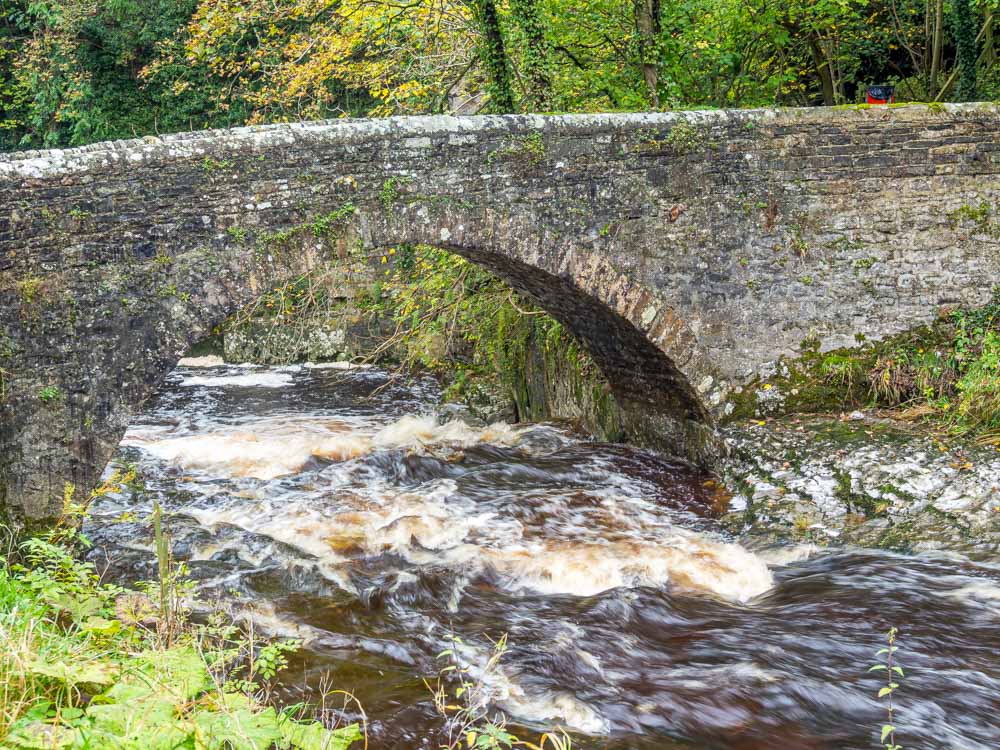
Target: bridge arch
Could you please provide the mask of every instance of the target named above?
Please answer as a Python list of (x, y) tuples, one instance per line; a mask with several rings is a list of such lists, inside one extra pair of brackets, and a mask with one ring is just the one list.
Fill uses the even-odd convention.
[(1000, 216), (1000, 112), (992, 104), (849, 111), (823, 110), (560, 116), (441, 117), (293, 124), (167, 136), (57, 151), (0, 154), (0, 507), (16, 524), (49, 519), (59, 511), (67, 482), (84, 492), (93, 485), (127, 425), (130, 412), (149, 396), (191, 344), (270, 285), (350, 254), (408, 242), (441, 246), (484, 266), (536, 300), (578, 337), (600, 366), (647, 441), (708, 464), (717, 449), (712, 426), (726, 414), (729, 395), (810, 338), (826, 348), (853, 344), (856, 334), (877, 338), (927, 321), (940, 305), (985, 303), (1000, 272), (1000, 230), (968, 220), (983, 203)]

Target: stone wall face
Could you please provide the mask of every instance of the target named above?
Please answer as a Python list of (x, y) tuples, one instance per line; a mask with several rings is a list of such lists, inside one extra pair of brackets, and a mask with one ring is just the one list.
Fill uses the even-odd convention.
[(731, 393), (812, 338), (828, 349), (897, 332), (927, 320), (942, 306), (985, 303), (1000, 270), (1000, 110), (991, 104), (924, 107), (610, 115), (405, 118), (268, 126), (100, 144), (79, 149), (0, 155), (0, 504), (16, 523), (53, 517), (69, 482), (82, 494), (92, 486), (126, 426), (130, 412), (152, 393), (188, 346), (276, 282), (388, 244), (417, 241), (438, 245), (482, 264), (534, 298), (578, 337), (607, 377), (632, 426), (651, 443), (709, 464), (714, 450), (713, 425), (726, 415)]

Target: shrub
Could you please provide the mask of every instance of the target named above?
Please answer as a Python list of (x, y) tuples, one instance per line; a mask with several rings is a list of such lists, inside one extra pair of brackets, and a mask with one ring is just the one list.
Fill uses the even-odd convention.
[[(93, 564), (77, 561), (68, 547), (49, 538), (28, 540), (20, 550), (26, 566), (0, 560), (0, 572), (0, 718), (0, 746), (15, 748), (61, 748), (97, 750), (156, 750), (190, 746), (214, 750), (265, 750), (272, 747), (305, 750), (344, 750), (362, 735), (357, 725), (331, 729), (312, 721), (301, 721), (291, 712), (278, 710), (260, 698), (260, 689), (284, 664), (283, 656), (295, 643), (261, 644), (246, 640), (233, 625), (195, 625), (183, 619), (179, 628), (164, 629), (165, 607), (146, 594), (101, 584)], [(161, 582), (176, 590), (184, 570), (175, 567), (149, 588), (158, 589)]]

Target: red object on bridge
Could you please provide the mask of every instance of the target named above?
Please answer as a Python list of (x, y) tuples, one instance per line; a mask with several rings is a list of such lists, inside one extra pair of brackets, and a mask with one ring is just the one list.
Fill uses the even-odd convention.
[(875, 85), (867, 87), (867, 97), (866, 102), (869, 104), (889, 104), (894, 103), (894, 87), (890, 85)]

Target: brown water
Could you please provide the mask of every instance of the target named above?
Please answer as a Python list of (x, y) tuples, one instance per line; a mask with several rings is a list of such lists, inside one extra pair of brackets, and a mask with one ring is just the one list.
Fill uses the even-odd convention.
[(904, 556), (877, 550), (790, 548), (749, 551), (721, 534), (711, 518), (721, 510), (706, 476), (641, 451), (588, 441), (554, 426), (472, 425), (435, 414), (438, 393), (428, 380), (389, 384), (377, 369), (219, 367), (177, 370), (122, 442), (115, 463), (138, 463), (147, 487), (106, 496), (96, 503), (87, 532), (120, 579), (153, 578), (149, 514), (154, 498), (168, 509), (175, 556), (188, 562), (205, 601), (223, 600), (272, 635), (302, 638), (304, 646), (283, 679), (288, 699), (313, 698), (325, 680), (358, 696), (368, 716), (372, 748), (432, 748), (439, 724), (422, 681), (445, 665), (435, 657), (455, 634), (463, 639), (462, 657), (476, 670), (491, 654), (490, 640), (507, 633), (511, 648), (487, 682), (495, 705), (525, 729), (567, 726), (580, 748), (875, 748), (884, 713), (874, 698), (879, 679), (866, 671), (887, 627), (899, 626), (906, 677), (898, 694), (898, 741), (908, 748), (1000, 748), (1000, 563), (942, 555)]

